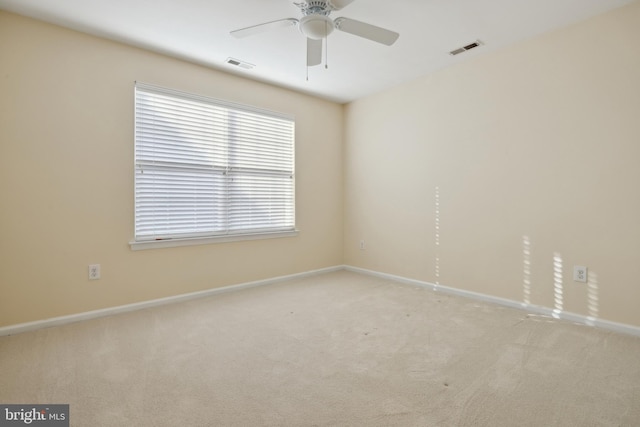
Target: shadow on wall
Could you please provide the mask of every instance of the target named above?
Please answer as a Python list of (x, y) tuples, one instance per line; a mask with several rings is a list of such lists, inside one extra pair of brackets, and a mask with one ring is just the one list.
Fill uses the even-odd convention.
[(434, 218), (435, 226), (435, 232), (434, 236), (436, 249), (435, 252), (435, 284), (439, 286), (440, 274), (440, 191), (438, 186), (436, 186), (434, 195), (435, 201), (435, 214)]
[(562, 275), (563, 271), (563, 263), (562, 256), (558, 253), (554, 253), (553, 259), (554, 293), (554, 303), (553, 318), (559, 318), (563, 310), (563, 279)]
[[(522, 302), (520, 305), (524, 308), (533, 305), (531, 300), (533, 283), (532, 278), (532, 244), (529, 236), (523, 235), (522, 239), (523, 281)], [(553, 254), (553, 295), (554, 305), (551, 313), (553, 317), (559, 319), (564, 310), (564, 282), (563, 277), (564, 271), (562, 255), (557, 252)], [(440, 190), (439, 186), (435, 186), (434, 191), (434, 237), (435, 247), (434, 262), (435, 284), (434, 289), (438, 289), (441, 274), (440, 265), (441, 216)], [(598, 285), (598, 275), (594, 272), (588, 270), (587, 281), (587, 299), (586, 303), (588, 312), (587, 323), (593, 326), (598, 318), (599, 312)]]
[(531, 247), (530, 240), (528, 236), (523, 236), (523, 303), (523, 307), (531, 304)]
[[(553, 282), (554, 304), (552, 315), (555, 318), (560, 318), (563, 311), (564, 303), (563, 264), (563, 259), (561, 253), (554, 253), (553, 258)], [(525, 235), (522, 239), (523, 251), (523, 298), (522, 307), (526, 307), (531, 305), (531, 292), (532, 288), (531, 265), (531, 241), (529, 237)], [(589, 271), (587, 278), (587, 310), (588, 312), (587, 323), (593, 326), (598, 316), (599, 309), (598, 290), (598, 277), (595, 272)]]
[(588, 311), (589, 315), (587, 321), (588, 324), (593, 326), (595, 323), (595, 321), (598, 317), (599, 306), (598, 295), (598, 277), (596, 273), (589, 271), (587, 276), (588, 280), (587, 285), (587, 303)]

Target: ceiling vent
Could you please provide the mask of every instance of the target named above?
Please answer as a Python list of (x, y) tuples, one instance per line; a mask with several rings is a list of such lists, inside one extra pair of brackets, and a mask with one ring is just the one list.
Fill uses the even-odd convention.
[(256, 66), (254, 65), (246, 62), (233, 58), (230, 57), (226, 59), (226, 63), (246, 69), (252, 69)]
[(478, 47), (484, 44), (481, 41), (477, 40), (476, 41), (471, 43), (467, 45), (454, 50), (450, 52), (450, 55), (454, 56), (467, 51)]

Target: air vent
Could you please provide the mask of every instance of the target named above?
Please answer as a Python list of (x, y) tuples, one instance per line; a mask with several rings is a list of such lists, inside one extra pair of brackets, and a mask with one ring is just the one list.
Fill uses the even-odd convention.
[(255, 65), (246, 62), (233, 58), (230, 57), (226, 59), (226, 63), (246, 69), (251, 69), (255, 67)]
[(454, 56), (467, 51), (478, 47), (484, 44), (480, 41), (478, 40), (474, 42), (460, 48), (454, 50), (450, 52), (450, 55)]

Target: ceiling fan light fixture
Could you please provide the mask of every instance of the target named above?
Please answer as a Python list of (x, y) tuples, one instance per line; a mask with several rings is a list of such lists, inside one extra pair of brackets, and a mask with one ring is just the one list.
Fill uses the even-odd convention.
[(300, 19), (299, 26), (301, 32), (309, 38), (317, 40), (327, 37), (334, 29), (334, 23), (328, 16), (316, 14), (311, 14)]

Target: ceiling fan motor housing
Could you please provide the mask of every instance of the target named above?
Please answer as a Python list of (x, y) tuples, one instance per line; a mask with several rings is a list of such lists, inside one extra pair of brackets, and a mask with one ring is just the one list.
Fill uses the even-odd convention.
[(303, 2), (299, 2), (293, 1), (296, 6), (300, 7), (304, 14), (311, 13), (317, 13), (321, 12), (327, 15), (334, 10), (339, 10), (343, 8), (353, 2), (355, 0), (304, 0)]
[(295, 5), (299, 7), (304, 15), (318, 14), (323, 15), (329, 15), (333, 9), (327, 1), (315, 0), (309, 0), (300, 3), (294, 2)]

